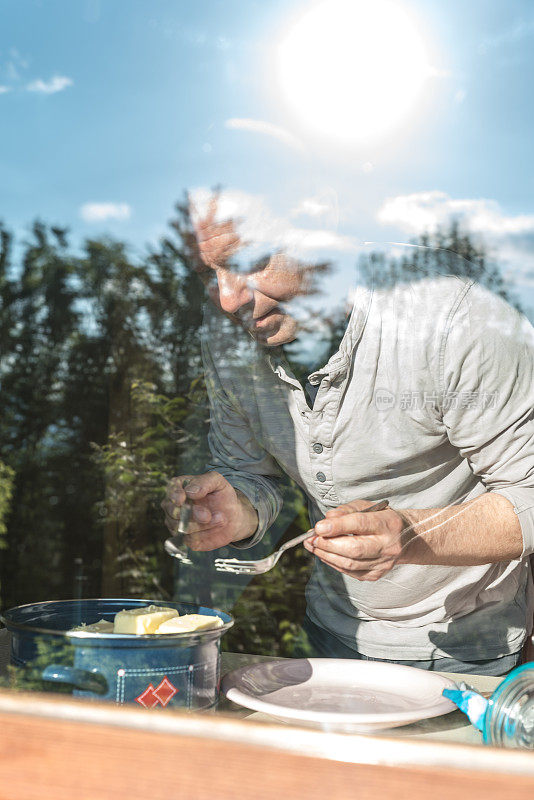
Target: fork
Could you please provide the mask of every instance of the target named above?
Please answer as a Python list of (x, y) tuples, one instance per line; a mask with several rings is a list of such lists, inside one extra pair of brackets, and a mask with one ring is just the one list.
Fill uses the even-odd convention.
[[(316, 533), (313, 527), (306, 532), (284, 543), (280, 548), (270, 555), (264, 558), (256, 560), (241, 560), (234, 558), (217, 558), (214, 562), (217, 571), (231, 573), (241, 575), (258, 575), (270, 571), (277, 563), (283, 553), (289, 549), (299, 544)], [(389, 504), (389, 500), (382, 500), (362, 510), (358, 513), (363, 513), (384, 510)]]

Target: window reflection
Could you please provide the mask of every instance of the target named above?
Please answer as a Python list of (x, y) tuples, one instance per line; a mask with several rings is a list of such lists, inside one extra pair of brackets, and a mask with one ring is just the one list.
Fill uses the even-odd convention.
[[(479, 150), (456, 140), (470, 95), (444, 67), (423, 26), (398, 3), (379, 3), (386, 16), (337, 1), (294, 19), (278, 9), (256, 10), (262, 31), (278, 30), (273, 48), (243, 5), (207, 19), (197, 10), (162, 8), (125, 15), (96, 2), (64, 17), (61, 40), (77, 41), (78, 24), (88, 35), (88, 50), (75, 55), (50, 42), (66, 66), (46, 75), (33, 41), (8, 45), (0, 65), (0, 100), (8, 110), (3, 136), (11, 195), (0, 231), (0, 588), (2, 609), (44, 599), (115, 597), (187, 602), (230, 611), (238, 622), (222, 639), (228, 651), (286, 656), (312, 654), (318, 627), (339, 640), (344, 657), (356, 653), (402, 661), (444, 658), (473, 661), (518, 654), (530, 623), (529, 536), (523, 524), (524, 552), (490, 552), (487, 563), (428, 563), (421, 573), (387, 572), (368, 582), (301, 546), (286, 552), (274, 570), (253, 578), (217, 572), (214, 558), (262, 558), (346, 502), (388, 499), (392, 509), (438, 511), (476, 501), (487, 488), (526, 513), (531, 507), (532, 456), (526, 431), (531, 421), (531, 328), (513, 309), (530, 314), (533, 215), (505, 209), (505, 179), (496, 174), (492, 198), (482, 196), (488, 169), (476, 174)], [(164, 547), (167, 531), (161, 505), (174, 478), (195, 476), (218, 470), (234, 488), (258, 523), (208, 545), (193, 525), (179, 558), (170, 558)], [(511, 148), (490, 143), (475, 103), (472, 134), (491, 164), (508, 163)], [(452, 44), (484, 58), (511, 40), (500, 31), (487, 41)], [(528, 125), (518, 124), (514, 175), (523, 180)], [(474, 281), (475, 321), (462, 317), (469, 281)], [(87, 116), (95, 91), (102, 92), (102, 108)], [(406, 645), (398, 631), (426, 630)], [(464, 570), (465, 583), (457, 583), (445, 569)], [(477, 85), (479, 99), (492, 94), (493, 85)], [(25, 20), (13, 10), (22, 41)], [(463, 628), (456, 622), (485, 607)], [(400, 39), (394, 21), (409, 25)], [(36, 130), (47, 145), (39, 154)], [(473, 169), (473, 190), (464, 189)], [(365, 638), (375, 622), (377, 637)]]
[[(334, 262), (303, 260), (279, 251), (236, 269), (227, 254), (214, 260), (206, 293), (206, 256), (186, 198), (178, 204), (169, 235), (142, 260), (129, 258), (128, 242), (89, 239), (82, 254), (74, 254), (65, 231), (38, 223), (14, 264), (13, 237), (6, 228), (3, 233), (4, 400), (3, 445), (4, 551), (2, 565), (3, 606), (53, 597), (123, 596), (185, 601), (233, 611), (239, 623), (226, 637), (224, 645), (234, 651), (289, 655), (306, 653), (307, 640), (301, 626), (306, 610), (305, 590), (314, 560), (302, 547), (288, 552), (271, 573), (252, 579), (216, 572), (213, 558), (237, 555), (230, 543), (213, 551), (190, 549), (181, 561), (169, 559), (162, 546), (165, 533), (160, 505), (171, 477), (200, 474), (213, 462), (207, 439), (219, 388), (212, 388), (211, 409), (200, 345), (214, 334), (204, 310), (214, 304), (220, 313), (214, 325), (226, 338), (217, 352), (223, 366), (237, 361), (263, 399), (265, 416), (278, 408), (276, 391), (251, 372), (250, 347), (281, 364), (286, 376), (305, 389), (306, 409), (313, 409), (318, 384), (309, 377), (335, 358), (346, 331), (356, 290), (384, 292), (450, 275), (472, 278), (515, 305), (513, 289), (483, 248), (455, 223), (408, 245), (367, 245), (354, 252), (353, 287), (345, 287), (345, 303), (327, 288), (338, 280)], [(298, 460), (291, 469), (294, 431), (285, 428), (281, 409), (277, 438), (258, 416), (252, 434), (273, 458), (284, 506), (261, 540), (243, 555), (259, 559), (310, 526), (309, 503), (313, 504), (312, 522), (320, 517), (316, 496), (307, 498)], [(425, 402), (416, 387), (405, 387), (398, 400), (407, 408)], [(282, 321), (259, 331), (253, 319), (279, 315)], [(386, 408), (393, 393), (384, 386), (382, 399)], [(220, 301), (221, 282), (228, 295)]]

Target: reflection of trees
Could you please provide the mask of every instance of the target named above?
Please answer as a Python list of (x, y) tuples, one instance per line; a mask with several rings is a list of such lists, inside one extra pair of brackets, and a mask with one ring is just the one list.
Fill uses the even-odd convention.
[[(0, 305), (2, 414), (0, 420), (0, 444), (3, 462), (15, 472), (12, 499), (0, 569), (3, 605), (73, 595), (73, 561), (82, 559), (86, 579), (85, 594), (136, 593), (140, 581), (133, 581), (130, 568), (116, 558), (129, 551), (136, 554), (136, 564), (147, 564), (170, 593), (172, 584), (172, 565), (161, 549), (163, 531), (159, 504), (164, 486), (156, 481), (165, 472), (157, 462), (163, 458), (172, 474), (187, 462), (192, 436), (185, 433), (188, 424), (206, 425), (205, 403), (192, 383), (201, 377), (199, 333), (203, 295), (199, 282), (189, 268), (194, 255), (187, 210), (183, 203), (177, 205), (174, 238), (165, 239), (143, 260), (132, 259), (125, 244), (109, 240), (88, 240), (76, 256), (69, 249), (65, 232), (36, 222), (15, 263), (11, 234), (2, 230), (0, 261)], [(112, 494), (120, 479), (110, 453), (117, 443), (125, 442), (127, 451), (134, 450), (137, 463), (135, 513), (116, 515), (117, 505)], [(156, 410), (131, 387), (151, 384), (154, 396), (171, 397), (170, 430), (162, 430)], [(107, 448), (108, 461), (95, 459), (93, 445)], [(7, 473), (0, 494), (7, 499)], [(125, 488), (133, 475), (122, 474)], [(152, 482), (139, 472), (153, 473)]]
[[(200, 471), (207, 460), (206, 433), (209, 414), (201, 364), (199, 333), (204, 293), (192, 267), (199, 261), (186, 203), (179, 203), (168, 235), (143, 258), (133, 258), (126, 244), (110, 240), (88, 240), (78, 252), (71, 251), (65, 231), (36, 222), (27, 241), (15, 251), (12, 236), (2, 228), (0, 244), (0, 373), (2, 400), (0, 423), (0, 534), (6, 545), (0, 556), (0, 584), (3, 608), (30, 601), (76, 596), (123, 595), (166, 597), (173, 594), (173, 563), (161, 546), (166, 535), (159, 506), (169, 475)], [(178, 590), (182, 599), (231, 606), (244, 587), (213, 571), (212, 554), (192, 554), (193, 566), (182, 569)], [(290, 537), (300, 531), (291, 522), (304, 508), (301, 496), (291, 493), (282, 524)], [(263, 590), (252, 587), (257, 620), (256, 637), (262, 638), (262, 622), (271, 631)]]
[[(482, 241), (476, 241), (467, 230), (462, 230), (458, 222), (453, 220), (447, 228), (437, 228), (432, 234), (424, 233), (406, 245), (389, 244), (382, 247), (373, 247), (370, 252), (358, 258), (358, 270), (361, 282), (368, 287), (387, 288), (402, 283), (427, 279), (439, 275), (456, 275), (474, 280), (508, 302), (519, 310), (523, 310), (515, 295), (513, 284), (505, 279), (499, 267)], [(328, 329), (326, 359), (335, 353), (346, 324), (346, 313), (344, 309), (339, 309), (324, 318)]]
[[(245, 652), (276, 656), (292, 656), (295, 645), (301, 640), (300, 624), (305, 614), (305, 604), (304, 588), (311, 574), (312, 560), (304, 548), (298, 547), (286, 552), (275, 569), (256, 578), (246, 587), (232, 611), (237, 623), (222, 640), (223, 649), (233, 652)], [(284, 508), (276, 525), (279, 529), (292, 531), (285, 539), (309, 528), (307, 510), (303, 503), (302, 493), (295, 486), (289, 486), (285, 491)], [(276, 541), (275, 536), (266, 548), (265, 553), (272, 552)]]
[(4, 538), (7, 533), (6, 519), (10, 509), (13, 487), (14, 473), (13, 469), (0, 461), (0, 550), (6, 549), (7, 545)]
[(381, 287), (388, 287), (400, 282), (422, 279), (438, 275), (458, 275), (474, 280), (508, 302), (519, 308), (511, 286), (504, 278), (501, 271), (482, 242), (476, 242), (469, 232), (462, 230), (458, 222), (453, 220), (447, 229), (438, 228), (433, 234), (424, 233), (412, 242), (412, 247), (399, 246), (406, 251), (401, 255), (395, 253), (389, 254), (376, 250), (361, 258), (359, 264), (361, 274), (366, 284)]
[(42, 676), (43, 670), (51, 664), (60, 664), (64, 666), (74, 666), (75, 648), (68, 640), (58, 636), (51, 636), (41, 635), (35, 639), (34, 647), (35, 651), (30, 659), (23, 665), (8, 665), (6, 677), (0, 675), (0, 687), (23, 691), (51, 692), (65, 694), (72, 694), (72, 686), (59, 683), (43, 681)]
[[(206, 435), (209, 414), (201, 364), (199, 335), (204, 291), (192, 269), (199, 259), (186, 202), (178, 204), (170, 233), (145, 258), (133, 258), (126, 244), (110, 240), (87, 240), (79, 252), (70, 251), (66, 232), (37, 222), (15, 258), (11, 234), (0, 228), (0, 374), (2, 405), (0, 420), (0, 549), (0, 583), (3, 607), (30, 601), (75, 596), (74, 563), (82, 560), (86, 596), (108, 595), (166, 597), (173, 594), (173, 562), (161, 547), (166, 534), (159, 505), (169, 475), (200, 471), (207, 460)], [(180, 599), (232, 608), (241, 593), (235, 613), (239, 622), (222, 643), (230, 649), (289, 654), (304, 608), (304, 589), (311, 563), (303, 548), (288, 553), (275, 570), (247, 584), (242, 579), (213, 573), (213, 554), (192, 554), (193, 565), (182, 571), (179, 584)], [(360, 268), (365, 279), (381, 285), (452, 270), (471, 276), (510, 301), (510, 290), (484, 249), (455, 227), (421, 239), (405, 258), (389, 259), (376, 252)], [(246, 556), (258, 557), (271, 551), (283, 534), (289, 539), (308, 526), (302, 495), (289, 485), (284, 510), (274, 533)], [(328, 320), (330, 353), (335, 352), (345, 324), (342, 313)], [(448, 249), (464, 258), (451, 260), (443, 253)], [(317, 276), (331, 267), (319, 264)]]

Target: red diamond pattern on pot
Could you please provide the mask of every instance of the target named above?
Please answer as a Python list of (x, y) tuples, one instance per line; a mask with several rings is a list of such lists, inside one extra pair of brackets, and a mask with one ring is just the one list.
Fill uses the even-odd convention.
[(155, 693), (153, 684), (151, 682), (144, 691), (137, 697), (135, 699), (139, 704), (146, 708), (152, 708), (158, 704), (159, 700)]
[(154, 691), (154, 694), (164, 708), (165, 708), (172, 698), (177, 694), (178, 690), (166, 676), (165, 676), (158, 686)]

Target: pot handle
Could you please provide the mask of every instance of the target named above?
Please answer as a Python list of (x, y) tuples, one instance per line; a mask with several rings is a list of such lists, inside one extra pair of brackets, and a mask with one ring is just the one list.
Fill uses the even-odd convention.
[(55, 664), (50, 664), (42, 672), (42, 680), (57, 683), (71, 685), (80, 690), (91, 692), (101, 695), (107, 694), (108, 689), (108, 684), (104, 676), (100, 674), (97, 670), (85, 670), (73, 667)]

